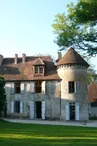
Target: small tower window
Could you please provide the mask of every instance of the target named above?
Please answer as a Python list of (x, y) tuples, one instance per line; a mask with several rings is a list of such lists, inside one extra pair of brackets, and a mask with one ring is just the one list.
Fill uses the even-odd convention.
[(74, 93), (75, 91), (74, 81), (70, 81), (69, 84), (69, 93)]

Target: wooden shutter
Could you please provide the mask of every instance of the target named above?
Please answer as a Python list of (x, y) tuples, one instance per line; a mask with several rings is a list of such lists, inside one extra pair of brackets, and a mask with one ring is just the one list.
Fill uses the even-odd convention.
[(76, 102), (75, 107), (75, 119), (78, 120), (79, 120), (79, 102)]
[(42, 113), (42, 118), (44, 121), (45, 117), (45, 101), (42, 101), (42, 111), (41, 109)]
[(30, 84), (30, 92), (33, 93), (35, 92), (35, 84), (36, 83), (32, 82)]
[(46, 92), (46, 81), (43, 81), (42, 84), (42, 93), (45, 94)]
[(11, 101), (11, 113), (14, 113), (14, 101)]
[(24, 102), (20, 101), (20, 113), (23, 113), (23, 103)]
[(80, 91), (80, 85), (79, 81), (75, 81), (75, 93), (79, 93)]
[(30, 102), (30, 119), (34, 119), (35, 114), (34, 107), (34, 102)]
[(27, 82), (26, 89), (27, 92), (31, 91), (30, 90), (30, 84), (31, 83)]
[(65, 93), (68, 93), (69, 91), (69, 85), (67, 80), (65, 83)]
[(14, 94), (14, 83), (11, 83), (11, 94)]
[(24, 94), (25, 87), (25, 83), (23, 81), (20, 86), (21, 92), (21, 94)]
[(70, 110), (69, 103), (66, 103), (66, 120), (70, 120)]

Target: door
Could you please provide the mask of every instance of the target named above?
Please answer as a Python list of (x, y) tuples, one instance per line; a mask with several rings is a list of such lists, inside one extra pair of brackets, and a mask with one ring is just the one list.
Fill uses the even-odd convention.
[(75, 120), (75, 103), (71, 103), (69, 104), (70, 108), (70, 120)]
[(39, 101), (37, 102), (36, 103), (36, 118), (41, 118), (41, 102)]

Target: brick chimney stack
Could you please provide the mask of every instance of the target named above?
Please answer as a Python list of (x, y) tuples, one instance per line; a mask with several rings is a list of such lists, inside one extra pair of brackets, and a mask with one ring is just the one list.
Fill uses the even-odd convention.
[(26, 59), (26, 54), (23, 53), (22, 56), (22, 63), (25, 63)]
[(17, 64), (18, 62), (18, 54), (15, 54), (14, 63)]
[(58, 59), (59, 61), (62, 57), (62, 53), (60, 52), (58, 52)]
[(2, 65), (3, 59), (3, 57), (0, 53), (0, 67)]

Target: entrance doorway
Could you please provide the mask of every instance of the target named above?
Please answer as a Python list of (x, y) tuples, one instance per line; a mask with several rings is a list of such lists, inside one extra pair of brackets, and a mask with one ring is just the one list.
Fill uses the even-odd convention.
[(75, 103), (71, 103), (69, 104), (70, 108), (70, 120), (75, 120)]
[(36, 103), (36, 118), (41, 118), (41, 102), (39, 101), (37, 102)]

